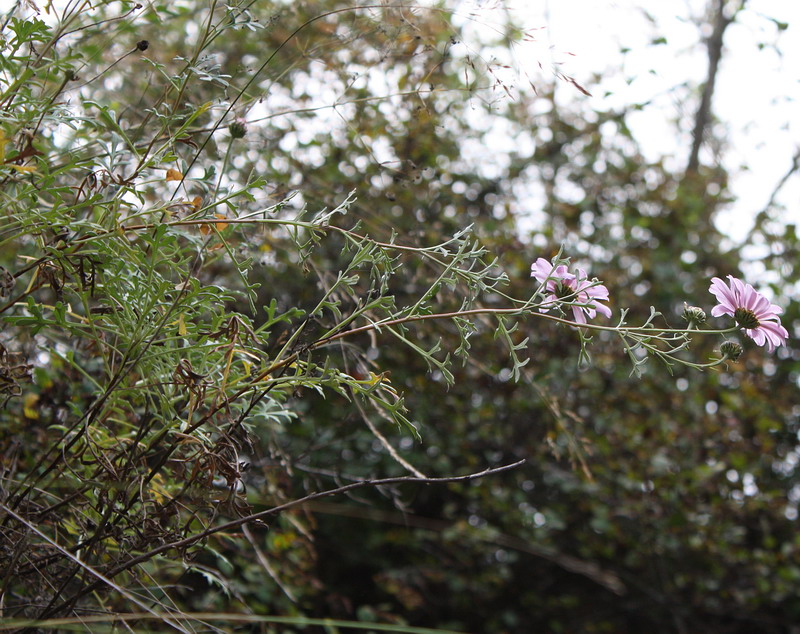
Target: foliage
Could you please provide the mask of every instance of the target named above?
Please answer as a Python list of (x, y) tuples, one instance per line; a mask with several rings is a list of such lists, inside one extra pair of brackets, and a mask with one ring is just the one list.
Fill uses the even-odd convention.
[[(556, 105), (557, 84), (510, 107), (495, 94), (511, 94), (493, 62), (462, 41), (453, 12), (443, 7), (357, 6), (335, 3), (149, 4), (72, 4), (43, 11), (22, 2), (4, 19), (0, 87), (0, 174), (3, 206), (0, 332), (4, 617), (34, 619), (134, 612), (161, 624), (136, 623), (137, 630), (219, 628), (208, 613), (252, 615), (301, 630), (329, 619), (403, 632), (414, 626), (473, 631), (625, 631), (644, 627), (779, 628), (797, 618), (794, 518), (797, 350), (781, 347), (777, 362), (751, 351), (735, 364), (714, 350), (720, 328), (692, 332), (679, 322), (684, 300), (706, 305), (708, 278), (738, 272), (739, 253), (722, 251), (712, 216), (726, 200), (726, 174), (716, 167), (685, 176), (641, 158), (621, 112), (596, 113), (596, 121)], [(557, 265), (588, 261), (612, 292), (615, 321), (580, 326), (571, 320), (578, 296), (564, 293), (555, 308), (529, 270), (541, 253)], [(476, 165), (464, 156), (465, 143), (489, 143), (474, 124), (474, 110), (501, 114), (511, 131), (533, 135), (533, 155), (518, 150), (504, 163)], [(513, 209), (516, 183), (537, 178), (547, 193), (547, 222), (532, 241), (521, 235)], [(546, 123), (530, 121), (533, 100), (550, 104)], [(797, 322), (796, 305), (790, 305), (784, 324)], [(798, 248), (787, 228), (785, 254)]]

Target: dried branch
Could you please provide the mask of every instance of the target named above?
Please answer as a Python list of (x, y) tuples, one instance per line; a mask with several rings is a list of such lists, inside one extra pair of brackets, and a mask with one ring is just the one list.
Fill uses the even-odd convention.
[[(493, 532), (476, 534), (477, 539), (528, 554), (548, 561), (565, 570), (587, 578), (609, 591), (623, 597), (627, 592), (626, 586), (616, 574), (602, 568), (593, 562), (582, 559), (560, 552), (554, 548), (540, 544), (519, 537)], [(357, 518), (440, 532), (452, 529), (454, 524), (450, 521), (372, 508), (363, 508), (328, 502), (314, 502), (306, 505), (309, 511)]]
[(711, 105), (719, 64), (721, 57), (725, 30), (735, 19), (736, 14), (743, 8), (746, 0), (741, 0), (739, 7), (731, 13), (730, 18), (726, 14), (726, 9), (727, 0), (716, 0), (716, 7), (713, 32), (706, 42), (709, 62), (707, 79), (703, 87), (702, 98), (695, 117), (695, 123), (693, 133), (693, 142), (686, 170), (687, 173), (695, 173), (699, 165), (699, 152), (703, 143), (705, 132), (711, 120)]
[[(71, 605), (80, 598), (95, 591), (104, 585), (110, 585), (121, 592), (111, 581), (117, 575), (151, 559), (157, 555), (173, 549), (184, 549), (214, 534), (235, 529), (250, 523), (255, 522), (311, 501), (341, 494), (355, 489), (398, 484), (442, 484), (469, 481), (509, 471), (521, 466), (527, 461), (523, 459), (513, 463), (462, 476), (456, 476), (436, 478), (424, 478), (409, 476), (365, 480), (345, 485), (332, 489), (311, 494), (257, 513), (251, 514), (208, 529), (194, 535), (162, 545), (133, 558), (128, 561), (113, 568), (102, 575), (91, 569), (89, 570), (99, 579), (81, 590), (58, 606), (54, 607), (51, 612), (56, 613), (65, 606)], [(8, 509), (14, 517), (26, 525), (31, 525), (22, 518)], [(35, 532), (50, 541), (46, 536), (37, 531)], [(75, 556), (65, 552), (71, 559)], [(83, 567), (90, 568), (85, 564), (79, 562)]]
[[(367, 414), (363, 406), (353, 393), (352, 399), (365, 423), (375, 437), (387, 451), (392, 458), (405, 469), (418, 478), (427, 478), (424, 474), (402, 457), (381, 432), (377, 428)], [(381, 410), (375, 403), (374, 406), (385, 419), (391, 422), (391, 417), (385, 412)]]
[(754, 231), (758, 225), (759, 221), (766, 218), (770, 210), (775, 204), (778, 196), (785, 185), (794, 173), (800, 170), (800, 149), (798, 149), (792, 158), (791, 166), (776, 185), (773, 190), (764, 208), (759, 213), (753, 228)]
[(165, 615), (154, 612), (148, 605), (131, 594), (124, 588), (114, 583), (111, 578), (102, 574), (92, 567), (82, 561), (42, 532), (34, 525), (18, 514), (5, 504), (0, 504), (3, 510), (10, 516), (15, 519), (56, 549), (63, 555), (98, 579), (91, 587), (109, 586), (134, 604), (176, 630), (188, 634), (188, 630), (174, 622)]

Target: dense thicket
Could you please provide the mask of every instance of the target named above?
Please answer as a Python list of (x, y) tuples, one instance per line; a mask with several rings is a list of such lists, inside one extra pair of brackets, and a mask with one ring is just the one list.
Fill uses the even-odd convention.
[[(616, 332), (594, 332), (588, 344), (576, 330), (525, 313), (532, 261), (560, 253), (584, 264), (610, 288), (614, 326), (623, 307), (631, 324), (642, 324), (657, 307), (659, 327), (681, 328), (684, 301), (711, 310), (710, 277), (749, 274), (739, 249), (725, 249), (714, 216), (731, 199), (724, 169), (703, 164), (685, 173), (644, 158), (626, 123), (629, 111), (601, 112), (568, 78), (540, 76), (533, 91), (460, 32), (454, 8), (326, 3), (112, 3), (37, 10), (22, 2), (3, 20), (0, 86), (0, 246), (0, 435), (3, 454), (0, 608), (8, 619), (80, 618), (130, 612), (163, 620), (136, 622), (134, 629), (314, 631), (303, 619), (326, 618), (473, 632), (787, 631), (798, 619), (797, 461), (799, 351), (794, 340), (771, 355), (747, 342), (744, 357), (705, 372), (652, 359), (636, 374)], [(795, 225), (776, 225), (765, 212), (752, 235), (773, 247), (764, 261), (781, 275), (771, 290), (787, 309), (782, 322), (792, 334), (800, 317), (790, 297), (798, 282)], [(524, 466), (483, 478), (446, 484), (386, 484), (310, 501), (212, 534), (203, 531), (323, 491), (373, 478), (455, 476), (522, 461)], [(699, 361), (715, 356), (720, 338), (700, 335), (678, 357)], [(521, 309), (513, 316), (426, 317), (478, 307)], [(236, 625), (235, 615), (287, 617), (283, 624)], [(497, 41), (505, 45), (527, 34), (509, 24)]]

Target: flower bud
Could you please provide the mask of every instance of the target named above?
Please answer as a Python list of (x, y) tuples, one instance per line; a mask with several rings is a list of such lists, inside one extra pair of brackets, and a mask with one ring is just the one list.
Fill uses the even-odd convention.
[(743, 349), (739, 343), (732, 341), (724, 341), (720, 347), (720, 350), (724, 358), (735, 362), (742, 355)]
[(700, 307), (684, 305), (683, 318), (688, 322), (690, 326), (701, 326), (706, 322), (707, 318), (706, 314)]
[(247, 129), (244, 121), (238, 119), (229, 125), (229, 131), (233, 139), (239, 139), (243, 138), (246, 134)]

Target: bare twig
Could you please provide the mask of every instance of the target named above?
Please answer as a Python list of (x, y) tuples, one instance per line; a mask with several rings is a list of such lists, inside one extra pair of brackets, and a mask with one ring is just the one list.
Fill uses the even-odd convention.
[[(208, 621), (215, 620), (230, 624), (282, 624), (290, 626), (307, 628), (316, 626), (318, 631), (339, 631), (338, 627), (350, 630), (390, 632), (396, 634), (465, 634), (454, 630), (434, 629), (396, 624), (376, 623), (326, 618), (313, 618), (302, 616), (283, 616), (214, 612), (188, 612), (184, 614), (188, 618)], [(86, 631), (93, 631), (88, 625), (105, 623), (122, 624), (143, 620), (152, 620), (159, 617), (140, 613), (116, 613), (105, 615), (39, 620), (17, 620), (0, 622), (0, 631), (14, 630), (27, 627), (49, 628), (57, 628), (66, 626), (83, 625)], [(102, 628), (103, 632), (109, 628)]]
[(505, 472), (519, 467), (527, 461), (523, 459), (513, 463), (462, 476), (456, 476), (436, 478), (422, 478), (410, 476), (365, 480), (345, 485), (332, 489), (311, 494), (257, 513), (251, 514), (211, 528), (191, 536), (159, 546), (111, 569), (101, 576), (97, 572), (99, 579), (86, 587), (53, 609), (54, 614), (64, 605), (69, 605), (81, 597), (93, 592), (119, 574), (151, 559), (157, 555), (173, 549), (186, 548), (214, 534), (238, 528), (246, 524), (263, 519), (314, 500), (334, 496), (356, 489), (368, 487), (376, 487), (395, 484), (442, 484), (469, 481)]
[[(619, 596), (626, 595), (627, 587), (616, 574), (602, 568), (593, 562), (582, 559), (560, 552), (554, 548), (511, 535), (491, 531), (485, 533), (476, 531), (475, 538), (481, 541), (495, 544), (547, 560), (565, 570), (587, 578)], [(310, 511), (382, 522), (423, 529), (440, 533), (453, 528), (453, 523), (449, 521), (380, 509), (359, 507), (329, 502), (314, 502), (305, 505)]]
[(254, 537), (245, 523), (242, 528), (245, 537), (248, 541), (253, 549), (260, 564), (280, 589), (289, 599), (293, 603), (297, 604), (297, 599), (292, 592), (282, 581), (276, 572), (272, 567), (267, 558), (259, 547)]
[(792, 158), (791, 166), (776, 185), (771, 194), (764, 208), (758, 213), (756, 223), (754, 224), (753, 231), (759, 225), (758, 220), (766, 217), (770, 210), (775, 204), (777, 197), (792, 175), (800, 169), (800, 149), (798, 149)]
[(703, 137), (711, 119), (711, 105), (719, 64), (721, 57), (725, 30), (735, 19), (736, 14), (743, 8), (746, 0), (740, 0), (740, 5), (730, 16), (726, 15), (726, 8), (727, 0), (716, 0), (716, 6), (714, 18), (714, 28), (712, 34), (706, 42), (707, 46), (709, 63), (707, 77), (704, 85), (700, 104), (696, 113), (693, 134), (693, 141), (686, 172), (691, 173), (696, 171), (699, 165), (699, 152), (703, 142)]
[(5, 504), (0, 505), (6, 513), (26, 527), (90, 574), (98, 579), (92, 586), (94, 590), (102, 585), (106, 585), (112, 588), (140, 608), (159, 619), (177, 631), (188, 633), (190, 632), (164, 615), (156, 613), (145, 603), (139, 600), (125, 589), (113, 582), (110, 577), (105, 576), (84, 562), (40, 531), (37, 527), (15, 512)]
[[(377, 428), (367, 414), (359, 400), (353, 394), (353, 400), (362, 418), (372, 433), (394, 460), (409, 472), (419, 478), (426, 478), (426, 476), (402, 457), (386, 438)], [(381, 416), (391, 421), (391, 417), (374, 403), (374, 406), (378, 409)]]

